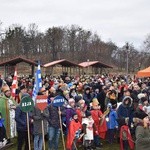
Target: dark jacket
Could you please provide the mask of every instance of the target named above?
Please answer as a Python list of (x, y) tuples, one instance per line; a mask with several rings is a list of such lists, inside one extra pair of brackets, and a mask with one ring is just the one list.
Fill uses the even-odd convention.
[[(54, 107), (51, 103), (48, 107), (49, 113), (49, 118), (48, 123), (49, 121), (49, 126), (57, 128), (60, 128), (60, 121), (58, 111), (58, 107)], [(66, 115), (66, 112), (64, 107), (62, 107), (64, 106), (60, 107), (60, 110), (62, 114), (61, 115), (62, 117)]]
[(89, 108), (91, 102), (94, 97), (94, 96), (91, 92), (87, 94), (88, 93), (84, 92), (83, 97), (83, 98), (85, 101), (85, 103), (88, 107)]
[[(121, 123), (124, 122), (125, 118), (129, 118), (129, 127), (132, 121), (133, 115), (132, 100), (132, 98), (128, 96), (127, 96), (125, 97), (124, 98), (121, 105), (119, 107), (117, 111), (118, 116), (119, 124), (123, 124)], [(128, 97), (129, 99), (129, 104), (127, 105), (126, 106), (125, 101)]]
[(101, 105), (101, 109), (103, 113), (105, 109), (105, 104), (106, 94), (103, 89), (97, 96), (97, 98), (99, 102), (99, 104)]
[(41, 109), (40, 111), (37, 107), (34, 107), (34, 109), (32, 113), (33, 121), (34, 119), (33, 126), (33, 134), (42, 134), (42, 121), (43, 119), (44, 130), (44, 134), (48, 133), (47, 132), (47, 127), (48, 123), (49, 113), (48, 108), (45, 108), (43, 112), (44, 113), (41, 113)]
[(27, 114), (20, 109), (20, 106), (17, 106), (15, 112), (15, 117), (16, 123), (17, 131), (27, 131)]

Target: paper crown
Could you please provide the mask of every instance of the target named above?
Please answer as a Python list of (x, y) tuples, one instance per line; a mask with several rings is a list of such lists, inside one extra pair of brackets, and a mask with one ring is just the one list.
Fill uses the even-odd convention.
[(10, 90), (9, 86), (8, 85), (4, 85), (3, 87), (2, 85), (2, 92), (5, 92)]
[(70, 93), (68, 92), (70, 91), (67, 90), (63, 91), (63, 95), (66, 96), (66, 95)]
[(92, 106), (97, 106), (99, 103), (97, 98), (93, 98), (92, 102)]

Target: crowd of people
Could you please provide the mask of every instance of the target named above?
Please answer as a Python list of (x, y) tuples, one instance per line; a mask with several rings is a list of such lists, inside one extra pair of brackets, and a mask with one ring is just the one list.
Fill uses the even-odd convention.
[[(30, 133), (33, 138), (34, 148), (36, 150), (42, 150), (43, 140), (42, 126), (41, 121), (43, 121), (44, 127), (44, 135), (48, 142), (48, 150), (58, 150), (61, 127), (63, 124), (63, 135), (65, 138), (65, 146), (67, 150), (76, 150), (78, 146), (86, 150), (98, 149), (105, 148), (104, 139), (107, 143), (111, 144), (118, 142), (121, 150), (128, 150), (136, 148), (136, 150), (148, 150), (150, 146), (150, 131), (149, 127), (150, 123), (149, 121), (150, 113), (150, 78), (140, 79), (134, 77), (119, 75), (109, 75), (105, 74), (103, 75), (96, 75), (90, 76), (86, 75), (78, 76), (48, 76), (42, 77), (42, 88), (39, 90), (38, 95), (47, 95), (47, 107), (42, 111), (35, 105), (33, 110), (29, 113)], [(11, 94), (12, 77), (8, 77), (4, 80), (0, 79), (0, 147), (1, 147), (11, 142), (11, 139), (17, 136), (17, 149), (21, 150), (25, 142), (25, 150), (29, 149), (28, 141), (27, 122), (27, 114), (20, 109), (20, 103), (24, 97), (32, 97), (32, 93), (34, 84), (34, 78), (26, 77), (18, 77), (18, 88), (16, 91), (16, 97), (12, 99)], [(65, 101), (63, 105), (60, 108), (53, 106), (54, 98), (58, 95), (63, 97)], [(62, 121), (60, 123), (60, 115)]]

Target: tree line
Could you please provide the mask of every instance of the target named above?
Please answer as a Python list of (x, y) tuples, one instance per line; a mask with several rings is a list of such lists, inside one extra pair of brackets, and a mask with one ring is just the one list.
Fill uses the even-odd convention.
[(112, 65), (120, 71), (124, 71), (126, 68), (127, 54), (128, 52), (129, 66), (129, 72), (133, 72), (150, 65), (150, 36), (149, 34), (143, 43), (142, 50), (140, 51), (134, 48), (134, 45), (129, 43), (129, 49), (127, 50), (125, 45), (119, 47), (112, 41), (104, 42), (101, 38), (97, 33), (92, 33), (91, 31), (83, 29), (83, 28), (77, 25), (54, 27), (48, 28), (45, 32), (41, 32), (36, 24), (32, 23), (26, 28), (20, 25), (12, 25), (5, 29), (5, 31), (0, 30), (0, 56), (2, 61), (5, 60), (19, 56), (24, 56), (29, 59), (34, 60), (40, 60), (44, 64), (55, 60), (62, 59), (67, 59), (74, 62), (78, 63), (83, 62), (88, 60), (91, 61), (100, 61), (109, 65)]

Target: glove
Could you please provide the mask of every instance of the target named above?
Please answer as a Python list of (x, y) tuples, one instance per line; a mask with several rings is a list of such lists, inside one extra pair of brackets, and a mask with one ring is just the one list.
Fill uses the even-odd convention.
[(125, 123), (128, 124), (129, 121), (129, 117), (126, 117), (125, 119)]
[(45, 116), (42, 112), (41, 114), (41, 118), (42, 120), (46, 117)]

